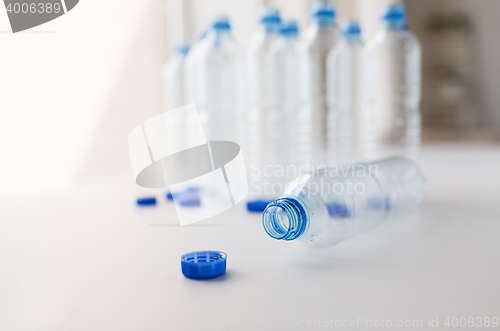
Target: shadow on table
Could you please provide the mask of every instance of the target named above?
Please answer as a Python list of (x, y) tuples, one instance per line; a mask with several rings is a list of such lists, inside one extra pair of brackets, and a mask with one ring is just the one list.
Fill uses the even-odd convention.
[(151, 224), (148, 226), (163, 227), (213, 227), (224, 226), (224, 224), (201, 224), (195, 223), (182, 226), (180, 224), (176, 223), (166, 223), (162, 224)]
[(230, 270), (226, 270), (226, 272), (222, 275), (216, 278), (208, 279), (193, 279), (185, 277), (185, 279), (189, 281), (202, 282), (223, 282), (233, 278), (234, 276), (234, 272)]

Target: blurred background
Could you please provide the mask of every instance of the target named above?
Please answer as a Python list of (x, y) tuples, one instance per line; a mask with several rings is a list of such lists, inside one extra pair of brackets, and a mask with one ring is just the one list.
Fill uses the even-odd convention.
[[(214, 14), (224, 13), (230, 16), (234, 36), (244, 50), (257, 24), (259, 9), (263, 4), (281, 8), (282, 18), (296, 18), (303, 29), (308, 23), (310, 0), (111, 0), (105, 1), (87, 0), (81, 2), (75, 10), (61, 18), (30, 30), (16, 34), (11, 34), (6, 12), (0, 12), (0, 38), (4, 47), (0, 57), (0, 87), (2, 94), (0, 101), (0, 196), (37, 194), (92, 182), (126, 177), (133, 180), (128, 154), (127, 135), (138, 124), (162, 111), (161, 88), (161, 69), (175, 44), (185, 40), (194, 41), (197, 30), (207, 25)], [(500, 45), (498, 41), (500, 0), (406, 0), (409, 27), (417, 34), (423, 48), (422, 97), (421, 105), (424, 145), (439, 142), (500, 141), (500, 94), (497, 90), (500, 85)], [(363, 40), (369, 39), (378, 25), (379, 7), (389, 0), (336, 0), (338, 18), (359, 18), (363, 26)]]

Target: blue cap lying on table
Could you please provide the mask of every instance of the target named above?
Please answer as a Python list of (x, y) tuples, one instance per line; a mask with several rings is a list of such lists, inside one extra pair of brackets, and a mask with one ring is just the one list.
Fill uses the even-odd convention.
[(137, 201), (136, 200), (138, 206), (152, 206), (156, 205), (156, 198), (154, 197), (146, 197), (144, 198), (138, 198)]
[(209, 279), (218, 277), (224, 274), (226, 270), (226, 260), (227, 256), (225, 253), (217, 251), (197, 251), (182, 255), (181, 262), (182, 273), (188, 278), (195, 279)]
[(247, 204), (247, 210), (250, 212), (263, 212), (266, 208), (269, 203), (274, 202), (271, 200), (256, 200), (252, 201), (248, 201)]

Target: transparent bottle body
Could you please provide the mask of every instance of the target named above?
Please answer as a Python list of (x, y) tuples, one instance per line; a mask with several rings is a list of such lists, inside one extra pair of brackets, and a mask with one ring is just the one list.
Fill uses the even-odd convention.
[(250, 198), (263, 199), (267, 196), (265, 186), (268, 179), (264, 173), (264, 168), (267, 164), (265, 157), (267, 144), (265, 128), (269, 114), (268, 103), (266, 99), (268, 95), (267, 91), (269, 80), (266, 63), (266, 56), (272, 44), (277, 40), (278, 36), (275, 28), (273, 32), (264, 26), (260, 26), (254, 35), (248, 48), (246, 55), (246, 75), (247, 79), (246, 112), (245, 116), (241, 118), (241, 125), (246, 127), (246, 131), (244, 143), (244, 152), (250, 174)]
[[(209, 148), (213, 151), (214, 145), (211, 141), (230, 141), (240, 144), (241, 139), (237, 125), (237, 117), (242, 115), (243, 54), (230, 34), (230, 28), (220, 28), (212, 27), (207, 33), (191, 50), (186, 60), (184, 68), (186, 102), (196, 104), (197, 112), (186, 118), (186, 138), (190, 144), (195, 141), (197, 146), (200, 140), (206, 140), (209, 144)], [(201, 177), (183, 188), (184, 192), (178, 196), (178, 200), (185, 200), (189, 203), (194, 201), (199, 205), (186, 205), (186, 208), (211, 208), (208, 206), (226, 203), (227, 187), (214, 186), (209, 179)], [(186, 163), (190, 171), (198, 171), (203, 166), (196, 154), (190, 153), (187, 157)], [(190, 129), (197, 127), (200, 120), (203, 131)]]
[(272, 200), (282, 194), (287, 183), (298, 175), (294, 162), (295, 134), (295, 119), (297, 115), (298, 72), (297, 41), (296, 36), (281, 36), (271, 46), (266, 57), (265, 66), (267, 74), (266, 95), (266, 109), (265, 120), (262, 126), (265, 144), (263, 148), (263, 160), (265, 166), (262, 170), (265, 182), (263, 189), (266, 200)]
[(421, 117), (419, 107), (421, 95), (421, 50), (418, 40), (414, 34), (406, 28), (392, 27), (387, 25), (379, 29), (371, 42), (367, 45), (366, 58), (366, 103), (367, 119), (370, 126), (368, 131), (371, 137), (368, 142), (367, 155), (371, 160), (395, 155), (405, 156), (417, 162), (419, 154), (421, 141)]
[[(162, 72), (162, 85), (163, 107), (163, 111), (171, 110), (180, 107), (184, 106), (184, 66), (186, 57), (183, 53), (175, 52), (167, 61), (164, 66)], [(175, 149), (181, 149), (185, 144), (187, 137), (185, 133), (186, 122), (187, 120), (185, 116), (179, 115), (166, 123), (166, 130), (168, 142)]]
[(290, 183), (283, 196), (283, 203), (279, 202), (274, 206), (268, 206), (263, 217), (263, 223), (268, 233), (272, 233), (275, 221), (282, 224), (294, 217), (293, 213), (285, 212), (288, 204), (294, 205), (305, 210), (302, 220), (303, 231), (301, 235), (293, 239), (313, 248), (322, 248), (332, 246), (342, 241), (379, 225), (388, 219), (406, 214), (416, 208), (423, 199), (425, 191), (425, 181), (417, 165), (408, 159), (399, 157), (394, 157), (382, 160), (366, 163), (361, 163), (332, 167), (305, 175)]
[(246, 54), (246, 72), (248, 83), (247, 101), (249, 108), (262, 108), (265, 104), (265, 94), (267, 74), (266, 73), (265, 59), (271, 45), (278, 39), (278, 35), (277, 31), (271, 31), (267, 27), (261, 26), (254, 34), (248, 47)]
[(300, 76), (299, 101), (299, 107), (297, 119), (297, 151), (295, 154), (297, 158), (297, 164), (306, 166), (310, 168), (314, 165), (326, 165), (327, 133), (327, 83), (326, 79), (327, 65), (327, 57), (330, 50), (337, 42), (338, 38), (338, 34), (335, 26), (321, 26), (314, 23), (307, 28), (298, 46)]
[[(204, 39), (202, 39), (193, 45), (186, 57), (183, 68), (184, 90), (184, 99), (186, 105), (194, 103), (197, 107), (198, 113), (200, 113), (200, 103), (202, 89), (201, 72), (201, 68), (200, 64), (201, 60), (201, 52)], [(198, 114), (193, 114), (186, 117), (185, 136), (188, 145), (193, 146), (199, 138), (199, 133), (189, 129), (196, 126), (199, 120)]]
[(189, 52), (186, 57), (183, 68), (183, 81), (184, 99), (186, 104), (196, 103), (199, 98), (199, 81), (197, 81), (197, 77), (199, 77), (199, 68), (198, 64), (200, 51), (199, 51), (201, 40), (194, 44)]
[(195, 95), (197, 106), (206, 139), (211, 140), (240, 142), (243, 136), (237, 118), (242, 115), (242, 91), (243, 59), (239, 48), (230, 35), (228, 31), (210, 31), (205, 39), (199, 44), (196, 80), (200, 83)]
[(366, 136), (365, 117), (363, 113), (362, 100), (363, 46), (359, 38), (343, 38), (332, 50), (328, 57), (327, 69), (328, 105), (328, 165), (343, 163), (359, 162), (364, 160), (364, 156)]
[(186, 56), (175, 52), (167, 61), (164, 66), (162, 71), (163, 91), (164, 110), (168, 110), (180, 107), (184, 105), (184, 83), (183, 70)]

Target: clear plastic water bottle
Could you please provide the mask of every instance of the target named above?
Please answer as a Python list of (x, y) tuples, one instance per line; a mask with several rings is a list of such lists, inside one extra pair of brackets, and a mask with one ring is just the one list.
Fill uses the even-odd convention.
[(363, 130), (364, 119), (362, 113), (362, 93), (361, 89), (362, 83), (363, 46), (361, 38), (361, 29), (358, 21), (348, 20), (341, 25), (341, 37), (336, 46), (330, 51), (327, 62), (328, 113), (328, 164), (350, 163), (354, 160), (358, 162), (363, 160), (364, 143)]
[(265, 186), (265, 196), (269, 203), (283, 193), (286, 184), (298, 175), (289, 165), (294, 165), (295, 131), (295, 119), (297, 115), (298, 71), (297, 45), (298, 37), (298, 26), (296, 21), (284, 21), (280, 29), (280, 37), (272, 44), (266, 57), (267, 86), (266, 91), (266, 113), (263, 125), (265, 141), (264, 151), (265, 177), (269, 184)]
[(387, 219), (408, 213), (419, 205), (424, 196), (425, 182), (421, 173), (416, 164), (405, 158), (396, 157), (373, 162), (331, 167), (307, 174), (290, 183), (282, 197), (269, 204), (263, 214), (263, 226), (268, 235), (275, 239), (290, 241), (295, 240), (314, 248), (322, 248), (331, 246), (380, 224)]
[(205, 39), (201, 42), (197, 51), (199, 59), (197, 65), (199, 67), (197, 79), (199, 83), (199, 98), (196, 102), (206, 139), (210, 141), (214, 140), (240, 142), (243, 135), (243, 129), (236, 120), (243, 115), (242, 109), (243, 57), (237, 44), (231, 34), (231, 27), (227, 16), (218, 16), (213, 19), (211, 27)]
[(265, 160), (265, 151), (267, 144), (267, 139), (265, 136), (265, 127), (268, 116), (267, 101), (264, 99), (269, 95), (266, 92), (268, 85), (268, 73), (266, 69), (265, 60), (270, 47), (278, 38), (281, 20), (278, 9), (270, 7), (262, 7), (260, 18), (260, 23), (257, 30), (253, 35), (246, 54), (247, 98), (246, 102), (247, 113), (244, 119), (247, 130), (245, 142), (244, 146), (245, 158), (248, 164), (250, 173), (250, 192), (251, 200), (255, 198), (262, 198), (266, 195), (265, 190), (265, 182), (269, 180), (265, 175), (263, 171), (267, 163)]
[(421, 138), (421, 118), (419, 107), (421, 92), (421, 50), (418, 38), (407, 28), (405, 8), (404, 3), (389, 4), (382, 8), (381, 26), (366, 46), (366, 94), (367, 117), (371, 124), (369, 144), (367, 150), (369, 158), (376, 159), (396, 155), (404, 156), (414, 160), (418, 160)]
[[(162, 73), (163, 107), (165, 112), (185, 105), (184, 92), (184, 81), (183, 68), (186, 61), (186, 57), (190, 49), (190, 45), (186, 43), (181, 43), (175, 47), (173, 53), (164, 65)], [(187, 123), (187, 117), (180, 116), (166, 123), (166, 132), (169, 145), (176, 149), (181, 149), (185, 144), (186, 135), (185, 130)]]
[(199, 77), (198, 67), (197, 65), (199, 62), (199, 50), (201, 42), (204, 40), (207, 34), (207, 30), (205, 29), (199, 31), (197, 37), (197, 41), (191, 48), (185, 59), (184, 64), (183, 76), (184, 80), (184, 99), (186, 104), (196, 103), (199, 98), (199, 82), (196, 78)]
[(332, 47), (337, 43), (338, 35), (335, 25), (335, 8), (333, 3), (328, 1), (314, 1), (311, 6), (311, 23), (305, 31), (298, 46), (300, 75), (300, 106), (297, 121), (301, 124), (297, 126), (297, 144), (296, 155), (301, 166), (305, 165), (309, 168), (326, 165), (327, 133), (327, 112), (326, 89), (327, 56)]
[[(200, 70), (200, 47), (207, 36), (208, 30), (204, 29), (198, 32), (197, 36), (197, 40), (191, 48), (184, 62), (184, 96), (185, 104), (199, 104), (201, 91), (201, 83), (200, 79), (201, 75)], [(195, 130), (191, 130), (189, 129), (195, 126), (199, 119), (197, 115), (192, 114), (186, 118), (185, 134), (184, 135), (188, 145), (193, 145), (193, 142), (198, 141), (199, 133)]]
[(163, 90), (164, 110), (168, 110), (183, 106), (185, 104), (184, 97), (184, 65), (187, 55), (190, 50), (190, 45), (187, 43), (181, 43), (175, 47), (173, 53), (164, 65), (162, 74)]
[(281, 20), (279, 10), (271, 7), (263, 7), (261, 10), (260, 21), (259, 25), (251, 40), (246, 53), (246, 67), (248, 82), (248, 89), (247, 100), (249, 110), (264, 108), (264, 94), (266, 82), (265, 63), (265, 57), (272, 43), (278, 38), (279, 34)]

